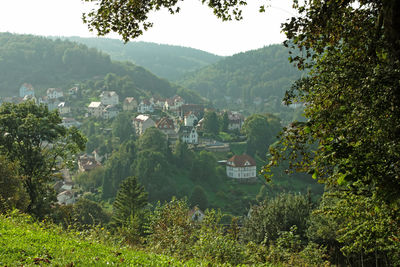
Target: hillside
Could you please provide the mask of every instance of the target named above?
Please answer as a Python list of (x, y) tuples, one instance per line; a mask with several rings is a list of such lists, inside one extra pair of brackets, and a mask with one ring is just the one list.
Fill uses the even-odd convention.
[(100, 38), (64, 37), (65, 39), (87, 45), (87, 46), (96, 48), (107, 53), (115, 60), (126, 61), (130, 61), (149, 70), (158, 76), (170, 80), (175, 80), (182, 77), (186, 73), (197, 70), (201, 68), (214, 63), (221, 59), (222, 57), (203, 51), (191, 48), (178, 46), (160, 44), (145, 42), (130, 42), (125, 44), (120, 40)]
[(159, 255), (141, 251), (137, 251), (124, 246), (118, 245), (111, 242), (101, 241), (101, 238), (106, 238), (107, 234), (103, 233), (105, 228), (97, 229), (97, 236), (95, 232), (67, 232), (60, 227), (47, 223), (39, 223), (27, 215), (22, 215), (14, 213), (10, 216), (0, 215), (0, 265), (5, 266), (12, 266), (23, 265), (27, 266), (38, 265), (65, 266), (85, 266), (94, 265), (98, 266), (120, 264), (128, 266), (207, 266), (206, 262), (201, 262), (193, 260), (184, 263), (169, 256)]
[(177, 83), (187, 88), (195, 90), (203, 96), (214, 100), (215, 105), (222, 108), (235, 106), (247, 109), (257, 109), (258, 112), (272, 112), (276, 113), (281, 111), (281, 102), (286, 90), (290, 88), (291, 84), (301, 76), (301, 72), (291, 65), (288, 60), (289, 55), (287, 49), (281, 45), (272, 45), (259, 49), (237, 54), (233, 56), (225, 58), (214, 64), (187, 75)]
[[(18, 88), (25, 82), (31, 83), (35, 89), (44, 90), (50, 87), (64, 87), (71, 86), (76, 83), (92, 81), (103, 86), (114, 86), (115, 88), (108, 87), (105, 89), (117, 91), (122, 97), (132, 95), (136, 96), (142, 94), (150, 92), (164, 96), (172, 96), (177, 90), (167, 81), (159, 78), (142, 67), (137, 66), (131, 63), (124, 63), (112, 61), (109, 55), (103, 53), (94, 48), (88, 48), (87, 46), (68, 41), (54, 40), (44, 38), (30, 35), (18, 35), (7, 33), (0, 33), (0, 96), (9, 96), (18, 95)], [(108, 81), (105, 79), (108, 73), (113, 75), (108, 75)]]

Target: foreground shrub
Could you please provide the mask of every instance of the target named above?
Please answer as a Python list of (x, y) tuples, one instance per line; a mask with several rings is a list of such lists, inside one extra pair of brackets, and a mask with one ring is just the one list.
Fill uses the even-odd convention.
[(221, 213), (214, 210), (207, 211), (201, 223), (201, 228), (196, 232), (197, 240), (193, 247), (193, 255), (201, 259), (206, 259), (218, 263), (229, 263), (235, 265), (242, 263), (245, 258), (245, 249), (235, 238), (231, 233), (225, 233), (225, 229), (221, 226), (220, 222), (222, 217)]
[(153, 214), (150, 219), (148, 234), (149, 232), (148, 242), (149, 246), (153, 251), (165, 253), (182, 258), (189, 258), (193, 257), (192, 253), (192, 249), (195, 239), (195, 235), (194, 235), (196, 228), (195, 224), (188, 216), (189, 209), (186, 200), (179, 200), (174, 197), (171, 201), (162, 205), (158, 204), (155, 209)]

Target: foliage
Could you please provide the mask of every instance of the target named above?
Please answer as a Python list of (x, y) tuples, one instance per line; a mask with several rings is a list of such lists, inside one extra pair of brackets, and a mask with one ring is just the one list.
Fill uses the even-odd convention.
[[(398, 139), (399, 109), (393, 107), (399, 106), (399, 56), (398, 51), (399, 22), (397, 16), (399, 4), (395, 1), (365, 1), (354, 7), (351, 0), (340, 3), (333, 1), (318, 1), (296, 6), (302, 15), (283, 26), (289, 38), (294, 40), (292, 45), (307, 50), (303, 57), (294, 57), (300, 68), (311, 67), (309, 76), (297, 82), (287, 96), (286, 102), (298, 101), (308, 103), (305, 111), (309, 122), (294, 124), (286, 129), (281, 142), (289, 154), (285, 156), (299, 159), (292, 164), (297, 169), (314, 173), (314, 177), (327, 184), (340, 185), (347, 189), (370, 196), (376, 195), (393, 203), (399, 201), (398, 157), (400, 149)], [(311, 151), (306, 148), (314, 144), (318, 146)], [(278, 153), (274, 159), (279, 159)]]
[(147, 150), (156, 151), (161, 153), (164, 155), (166, 155), (168, 147), (167, 144), (167, 139), (165, 134), (164, 134), (158, 129), (154, 127), (147, 128), (143, 135), (139, 138), (137, 143), (138, 149), (138, 150), (142, 151)]
[(126, 113), (119, 113), (116, 118), (112, 122), (113, 136), (118, 138), (121, 143), (122, 143), (130, 139), (134, 132), (133, 127), (130, 116)]
[(217, 115), (214, 111), (209, 111), (205, 113), (204, 117), (203, 128), (204, 132), (209, 133), (213, 135), (217, 135), (219, 131), (219, 123)]
[(252, 155), (257, 154), (263, 159), (264, 159), (269, 146), (270, 145), (275, 142), (277, 134), (280, 132), (281, 126), (278, 118), (270, 114), (260, 115), (262, 114), (254, 114), (245, 119), (241, 132), (245, 134), (247, 138), (247, 153)]
[[(36, 93), (43, 93), (44, 89), (56, 86), (63, 87), (71, 86), (80, 82), (81, 96), (98, 96), (104, 89), (116, 91), (121, 98), (131, 96), (138, 97), (146, 95), (150, 92), (168, 97), (175, 93), (177, 89), (164, 80), (160, 79), (145, 69), (126, 62), (112, 62), (109, 56), (93, 48), (89, 48), (84, 45), (58, 39), (54, 40), (28, 35), (17, 35), (9, 33), (0, 33), (0, 53), (2, 57), (0, 64), (0, 95), (9, 96), (18, 95), (18, 88), (25, 82), (31, 83), (35, 88)], [(85, 105), (83, 99), (79, 98), (73, 101)]]
[(189, 201), (189, 202), (192, 207), (197, 206), (202, 210), (205, 210), (208, 206), (208, 201), (207, 196), (202, 186), (196, 185), (198, 186), (195, 186), (190, 196)]
[(212, 100), (215, 107), (235, 110), (242, 109), (252, 113), (257, 112), (279, 113), (280, 117), (286, 121), (290, 121), (296, 109), (283, 106), (281, 103), (286, 90), (289, 90), (292, 83), (301, 77), (302, 73), (290, 64), (287, 60), (289, 50), (281, 45), (271, 45), (259, 49), (237, 54), (223, 59), (212, 65), (210, 65), (197, 71), (186, 75), (178, 81), (179, 85), (186, 87), (197, 92), (202, 96)]
[(0, 155), (0, 213), (2, 213), (16, 208), (24, 212), (27, 207), (28, 203), (28, 196), (26, 192), (23, 187), (23, 182), (22, 178), (18, 176), (17, 168), (17, 164), (9, 162), (6, 157)]
[[(75, 42), (82, 43), (90, 47), (94, 47), (109, 54), (115, 60), (124, 61), (128, 60), (149, 70), (157, 76), (170, 80), (175, 80), (186, 73), (191, 72), (216, 62), (221, 57), (196, 49), (185, 47), (161, 44), (150, 43), (141, 41), (125, 43), (119, 40), (103, 38), (94, 38), (68, 37), (67, 39)], [(188, 97), (188, 95), (182, 95), (182, 90), (176, 93), (181, 96), (190, 103), (198, 103), (193, 99)], [(184, 92), (190, 93), (186, 89)], [(195, 99), (201, 99), (199, 96)]]
[(105, 212), (99, 203), (93, 201), (85, 198), (79, 198), (77, 202), (73, 205), (72, 220), (78, 224), (78, 227), (85, 227), (89, 225), (95, 226), (98, 225), (104, 225), (108, 223), (110, 219), (110, 215)]
[[(143, 34), (143, 31), (152, 27), (152, 23), (148, 21), (148, 13), (163, 8), (167, 9), (171, 14), (179, 12), (180, 8), (176, 6), (179, 1), (177, 0), (167, 0), (161, 1), (153, 0), (144, 2), (140, 1), (126, 1), (121, 3), (114, 0), (103, 1), (102, 3), (88, 13), (83, 15), (83, 19), (91, 31), (96, 31), (98, 35), (106, 35), (112, 31), (117, 33), (122, 36), (123, 40), (126, 42)], [(213, 9), (216, 15), (223, 20), (230, 20), (234, 18), (238, 20), (241, 19), (241, 11), (238, 6), (247, 4), (245, 1), (214, 1), (200, 0)], [(92, 2), (96, 0), (83, 0), (86, 2)]]
[(50, 187), (49, 182), (56, 177), (56, 172), (71, 165), (71, 161), (76, 153), (84, 149), (85, 139), (75, 127), (67, 129), (60, 125), (61, 119), (56, 111), (51, 112), (43, 105), (38, 106), (33, 102), (28, 101), (17, 105), (9, 103), (4, 103), (0, 108), (0, 131), (5, 134), (0, 135), (0, 153), (4, 155), (10, 160), (19, 162), (19, 173), (23, 178), (24, 187), (29, 196), (29, 204), (27, 208), (28, 212), (42, 218), (50, 207), (51, 202), (54, 200), (54, 190)]
[(392, 249), (397, 250), (388, 235), (397, 236), (397, 231), (391, 228), (391, 222), (398, 222), (400, 217), (399, 211), (400, 195), (399, 165), (400, 145), (399, 139), (400, 111), (400, 70), (400, 22), (399, 18), (400, 2), (391, 0), (385, 1), (331, 1), (316, 1), (294, 2), (299, 15), (284, 24), (283, 28), (288, 38), (286, 45), (301, 50), (303, 54), (290, 58), (302, 69), (309, 69), (309, 75), (295, 83), (284, 99), (288, 103), (306, 103), (305, 114), (308, 122), (291, 124), (285, 130), (278, 145), (271, 150), (272, 157), (270, 163), (265, 168), (265, 172), (284, 159), (291, 159), (291, 170), (312, 173), (314, 178), (325, 184), (330, 192), (336, 194), (337, 199), (324, 208), (338, 217), (337, 241), (343, 242), (343, 251), (350, 256), (353, 252), (355, 264), (362, 264), (387, 257), (386, 265), (398, 264), (398, 258), (392, 254)]
[(77, 184), (85, 191), (93, 191), (97, 188), (101, 186), (103, 182), (105, 172), (103, 167), (100, 166), (88, 172), (82, 172), (73, 177), (73, 181)]
[(204, 183), (209, 183), (213, 181), (216, 177), (216, 166), (217, 168), (216, 160), (215, 156), (210, 152), (205, 151), (201, 151), (197, 156), (196, 154), (195, 163), (192, 167), (191, 172), (191, 179)]
[(252, 241), (259, 244), (262, 243), (267, 245), (276, 240), (280, 231), (289, 231), (292, 226), (296, 226), (302, 239), (305, 239), (305, 232), (307, 228), (307, 221), (312, 207), (309, 199), (305, 195), (283, 194), (283, 193), (272, 199), (267, 199), (258, 205), (252, 206), (248, 217), (245, 221), (241, 233), (242, 239), (247, 242)]
[(312, 221), (308, 235), (316, 242), (339, 247), (348, 261), (359, 265), (363, 264), (370, 265), (376, 262), (380, 265), (396, 265), (399, 261), (398, 255), (399, 247), (398, 239), (400, 234), (398, 220), (392, 219), (396, 211), (390, 206), (383, 201), (370, 198), (360, 195), (354, 195), (347, 192), (336, 191), (336, 192), (325, 193), (323, 200)]
[(201, 223), (201, 227), (196, 235), (197, 239), (193, 247), (193, 252), (194, 256), (200, 259), (206, 259), (220, 264), (227, 263), (234, 265), (242, 263), (245, 258), (244, 249), (231, 234), (224, 234), (224, 228), (219, 224), (222, 217), (221, 213), (214, 210), (208, 210), (205, 215)]
[(115, 200), (113, 203), (113, 211), (112, 222), (117, 226), (121, 226), (125, 225), (130, 218), (135, 216), (141, 210), (147, 205), (147, 193), (144, 189), (138, 182), (136, 177), (130, 176), (125, 179), (121, 184), (119, 189)]
[(182, 258), (187, 258), (192, 256), (192, 246), (195, 240), (194, 234), (195, 232), (195, 223), (188, 217), (189, 209), (186, 201), (173, 198), (171, 201), (162, 205), (158, 204), (155, 208), (154, 213), (150, 219), (149, 232), (150, 235), (148, 239), (149, 244), (152, 249), (157, 252), (162, 252)]

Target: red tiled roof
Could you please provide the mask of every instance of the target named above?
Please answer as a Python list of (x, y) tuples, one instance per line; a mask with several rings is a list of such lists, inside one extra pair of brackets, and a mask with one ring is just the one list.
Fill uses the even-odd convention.
[[(242, 154), (244, 155), (235, 155), (229, 159), (227, 161), (227, 165), (235, 167), (241, 167), (256, 166), (256, 162), (255, 159), (250, 156), (246, 154)], [(246, 163), (246, 162), (248, 162), (247, 166)]]

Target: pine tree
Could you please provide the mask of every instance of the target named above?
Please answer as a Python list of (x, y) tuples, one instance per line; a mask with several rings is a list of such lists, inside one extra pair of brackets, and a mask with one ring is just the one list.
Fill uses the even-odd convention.
[(143, 186), (139, 184), (136, 177), (130, 176), (124, 180), (121, 184), (115, 200), (113, 204), (113, 215), (112, 220), (113, 224), (118, 226), (122, 226), (141, 211), (146, 206), (147, 202), (147, 197), (148, 195)]

